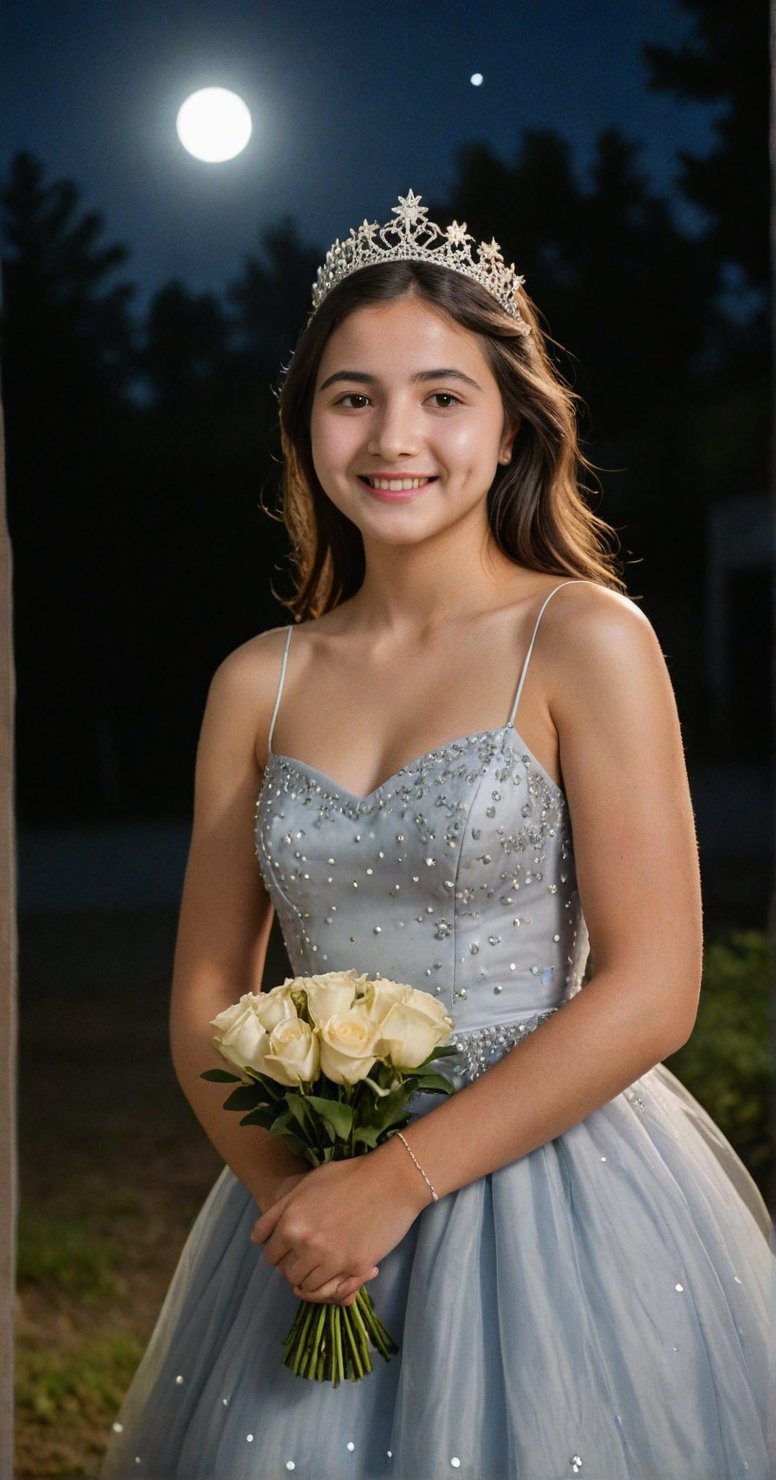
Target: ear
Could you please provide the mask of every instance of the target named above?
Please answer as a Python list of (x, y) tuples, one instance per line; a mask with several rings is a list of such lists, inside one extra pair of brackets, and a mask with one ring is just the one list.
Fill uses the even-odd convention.
[(520, 425), (519, 421), (512, 423), (506, 423), (499, 448), (498, 462), (503, 465), (507, 465), (511, 460), (513, 447)]

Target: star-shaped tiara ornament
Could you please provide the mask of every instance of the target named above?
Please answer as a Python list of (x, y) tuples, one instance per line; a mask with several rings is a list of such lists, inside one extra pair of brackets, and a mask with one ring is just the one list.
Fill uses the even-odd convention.
[(393, 209), (393, 219), (383, 225), (365, 220), (358, 229), (352, 229), (346, 241), (336, 240), (327, 253), (312, 289), (312, 312), (316, 311), (329, 293), (338, 283), (363, 268), (388, 262), (405, 260), (436, 264), (466, 276), (484, 288), (516, 322), (521, 333), (531, 333), (520, 312), (518, 298), (525, 279), (517, 273), (513, 264), (507, 265), (496, 241), (476, 244), (465, 223), (453, 222), (445, 229), (428, 220), (428, 209), (421, 204), (422, 198), (410, 189)]

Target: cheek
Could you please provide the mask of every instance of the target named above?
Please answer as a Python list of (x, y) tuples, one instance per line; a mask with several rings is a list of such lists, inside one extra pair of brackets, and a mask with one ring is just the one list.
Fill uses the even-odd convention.
[(462, 419), (460, 423), (450, 427), (449, 435), (446, 441), (447, 453), (451, 460), (462, 467), (475, 468), (488, 467), (497, 460), (501, 442), (503, 417), (481, 419), (476, 422)]
[(352, 427), (344, 421), (337, 422), (317, 421), (314, 417), (311, 423), (311, 444), (314, 468), (324, 488), (328, 479), (349, 462), (352, 452)]

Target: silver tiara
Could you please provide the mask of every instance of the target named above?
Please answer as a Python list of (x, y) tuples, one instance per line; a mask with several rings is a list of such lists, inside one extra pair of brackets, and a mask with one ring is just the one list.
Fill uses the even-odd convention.
[(531, 333), (521, 315), (516, 298), (526, 279), (516, 273), (514, 264), (507, 265), (496, 241), (481, 242), (473, 255), (474, 237), (468, 233), (466, 223), (453, 222), (445, 229), (427, 220), (428, 209), (421, 204), (422, 197), (409, 190), (406, 197), (399, 196), (399, 204), (393, 208), (394, 219), (382, 225), (366, 221), (343, 242), (335, 240), (318, 272), (312, 291), (313, 313), (317, 310), (330, 291), (341, 281), (363, 268), (388, 262), (406, 260), (436, 264), (466, 276), (481, 285), (519, 323), (521, 333)]

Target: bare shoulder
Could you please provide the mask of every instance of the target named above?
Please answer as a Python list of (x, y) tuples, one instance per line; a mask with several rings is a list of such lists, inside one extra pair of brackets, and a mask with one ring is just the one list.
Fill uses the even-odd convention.
[(544, 613), (540, 630), (542, 653), (564, 684), (573, 679), (575, 687), (591, 678), (602, 669), (659, 664), (665, 666), (657, 635), (647, 616), (631, 598), (610, 588), (590, 582), (578, 581), (558, 590)]
[(262, 769), (266, 759), (267, 740), (286, 640), (287, 627), (278, 627), (259, 634), (237, 647), (222, 660), (213, 674), (209, 688), (203, 729), (203, 733), (229, 749), (230, 753), (250, 754)]
[(674, 725), (675, 701), (668, 670), (655, 629), (643, 611), (628, 596), (598, 584), (581, 582), (558, 591), (544, 613), (537, 652), (548, 709), (560, 734), (587, 722), (600, 729), (601, 724)]
[(553, 589), (555, 593), (544, 614), (542, 624), (548, 633), (562, 632), (569, 640), (579, 642), (612, 642), (627, 641), (630, 635), (638, 641), (637, 634), (655, 633), (651, 623), (637, 604), (627, 595), (598, 583), (579, 579)]
[(287, 627), (277, 627), (258, 634), (240, 645), (225, 657), (214, 672), (210, 687), (212, 696), (227, 702), (238, 702), (242, 698), (255, 702), (271, 690), (274, 695), (286, 640)]

